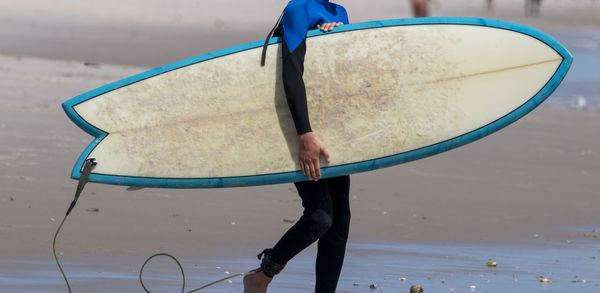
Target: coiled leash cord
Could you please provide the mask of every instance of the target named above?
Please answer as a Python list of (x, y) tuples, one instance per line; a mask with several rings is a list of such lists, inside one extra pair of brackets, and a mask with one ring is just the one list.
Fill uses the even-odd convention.
[[(71, 203), (54, 236), (52, 248), (53, 250), (54, 258), (67, 286), (68, 292), (72, 292), (70, 285), (56, 254), (56, 242), (59, 234), (64, 224), (66, 219), (75, 206), (88, 180), (92, 169), (97, 164), (94, 159), (87, 159), (84, 163), (82, 172), (76, 191), (74, 199)], [(170, 258), (175, 261), (181, 271), (182, 279), (182, 288), (181, 292), (185, 293), (185, 275), (184, 270), (180, 262), (172, 255), (165, 253), (158, 253), (148, 257), (141, 267), (139, 275), (139, 281), (145, 292), (150, 293), (143, 281), (142, 274), (145, 267), (150, 260), (158, 256), (165, 256)], [(255, 269), (247, 272), (230, 276), (210, 283), (186, 293), (193, 293), (216, 284), (233, 278), (253, 274), (259, 271), (259, 269)]]
[(185, 292), (185, 277), (184, 270), (180, 262), (173, 256), (169, 254), (165, 253), (158, 253), (153, 255), (146, 259), (142, 266), (140, 270), (139, 279), (140, 283), (143, 288), (147, 293), (151, 293), (147, 288), (143, 282), (142, 275), (144, 268), (149, 261), (154, 258), (158, 256), (165, 256), (171, 258), (178, 266), (181, 272), (182, 278), (182, 288), (181, 293), (192, 293), (230, 279), (242, 276), (249, 275), (253, 274), (259, 271), (259, 269), (251, 270), (251, 271), (230, 276), (215, 281), (193, 290)]

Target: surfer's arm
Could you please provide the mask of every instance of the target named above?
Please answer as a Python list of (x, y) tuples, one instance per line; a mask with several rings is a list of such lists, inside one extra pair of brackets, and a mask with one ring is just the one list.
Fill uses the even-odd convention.
[(315, 137), (312, 131), (309, 120), (306, 93), (303, 77), (303, 64), (306, 47), (304, 41), (292, 52), (289, 51), (287, 44), (284, 37), (283, 44), (283, 69), (282, 76), (284, 88), (288, 105), (295, 125), (299, 140), (299, 162), (302, 173), (306, 175), (311, 180), (317, 180), (321, 178), (319, 158), (322, 152), (327, 161), (329, 159), (329, 155), (324, 147)]
[[(299, 163), (302, 173), (307, 176), (310, 180), (317, 180), (321, 178), (320, 169), (320, 163), (319, 158), (322, 153), (328, 161), (329, 155), (324, 147), (315, 137), (310, 126), (307, 103), (306, 91), (303, 78), (304, 60), (306, 48), (305, 37), (308, 27), (304, 26), (298, 27), (299, 24), (302, 25), (301, 21), (290, 22), (290, 15), (284, 14), (282, 61), (283, 61), (282, 79), (287, 102), (291, 113), (298, 136), (299, 142)], [(289, 44), (290, 39), (294, 45), (301, 37), (301, 42), (290, 49)]]
[(296, 129), (298, 135), (312, 131), (309, 120), (305, 85), (303, 80), (304, 60), (306, 49), (305, 37), (308, 29), (308, 17), (305, 10), (301, 7), (293, 6), (288, 6), (286, 9), (282, 18), (283, 31), (282, 50), (282, 79), (287, 101)]
[(295, 125), (296, 129), (298, 135), (312, 131), (309, 119), (307, 104), (306, 90), (303, 78), (303, 74), (304, 66), (303, 66), (306, 47), (304, 41), (292, 52), (290, 52), (285, 41), (283, 43), (283, 62), (282, 79), (287, 102)]
[[(321, 178), (320, 167), (320, 156), (322, 155), (328, 163), (331, 157), (326, 149), (316, 138), (312, 132), (308, 112), (306, 92), (303, 76), (304, 60), (306, 49), (306, 34), (309, 28), (308, 17), (305, 10), (292, 6), (288, 6), (282, 18), (283, 32), (282, 43), (282, 56), (283, 62), (282, 79), (287, 102), (299, 137), (299, 162), (302, 172), (311, 180), (317, 180)], [(339, 22), (320, 23), (316, 26), (324, 32), (332, 30), (335, 27), (341, 25)], [(347, 15), (344, 20), (347, 22)]]
[[(283, 64), (282, 79), (287, 101), (296, 129), (298, 135), (312, 131), (309, 118), (305, 85), (303, 80), (304, 60), (306, 49), (306, 34), (310, 27), (316, 25), (310, 23), (308, 12), (305, 6), (301, 5), (295, 5), (292, 1), (286, 8), (282, 16), (281, 22), (283, 29), (283, 34), (282, 41), (283, 45), (282, 54)], [(345, 8), (334, 3), (337, 14), (336, 18), (327, 17), (315, 26), (325, 32), (333, 30), (333, 28), (348, 22), (348, 17)]]

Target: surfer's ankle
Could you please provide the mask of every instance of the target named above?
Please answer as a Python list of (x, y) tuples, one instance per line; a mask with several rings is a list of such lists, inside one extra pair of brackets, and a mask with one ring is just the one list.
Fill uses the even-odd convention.
[(258, 256), (259, 259), (262, 259), (260, 270), (262, 272), (268, 277), (272, 279), (273, 277), (281, 272), (285, 266), (285, 264), (281, 264), (274, 261), (271, 255), (272, 251), (272, 249), (264, 249)]
[(244, 283), (244, 293), (266, 293), (267, 285), (270, 283), (274, 276), (281, 272), (285, 265), (286, 264), (279, 264), (274, 261), (271, 256), (272, 249), (265, 249), (258, 255), (258, 259), (262, 259), (261, 265), (259, 269), (255, 273), (251, 274), (245, 276), (243, 281)]
[(266, 293), (267, 288), (272, 279), (272, 278), (268, 276), (262, 271), (257, 271), (256, 273), (245, 276), (243, 280), (244, 288), (244, 293)]

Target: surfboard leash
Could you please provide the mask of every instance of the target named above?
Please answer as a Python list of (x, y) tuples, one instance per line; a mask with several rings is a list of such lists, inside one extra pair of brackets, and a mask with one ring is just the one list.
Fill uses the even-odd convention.
[(64, 279), (67, 286), (68, 292), (72, 292), (70, 285), (62, 267), (58, 259), (56, 252), (56, 241), (66, 219), (75, 206), (86, 184), (89, 180), (90, 173), (93, 168), (97, 163), (94, 158), (88, 158), (84, 163), (82, 173), (77, 186), (74, 198), (69, 207), (67, 211), (55, 233), (52, 246), (54, 258), (59, 269)]
[(167, 253), (157, 253), (147, 258), (143, 264), (140, 269), (139, 276), (139, 280), (141, 285), (146, 293), (151, 293), (147, 288), (144, 283), (142, 277), (143, 271), (148, 262), (152, 259), (159, 256), (165, 256), (171, 258), (178, 266), (182, 276), (182, 286), (181, 293), (191, 293), (199, 291), (206, 288), (233, 278), (249, 275), (253, 274), (259, 271), (261, 269), (255, 269), (247, 272), (234, 275), (223, 278), (204, 285), (200, 287), (190, 291), (185, 292), (185, 275), (184, 270), (181, 264), (177, 259), (177, 258)]
[[(75, 206), (85, 186), (89, 181), (89, 177), (93, 168), (97, 165), (96, 159), (90, 158), (85, 161), (83, 167), (79, 181), (76, 190), (74, 198), (69, 207), (65, 215), (59, 225), (56, 231), (53, 239), (52, 248), (55, 261), (62, 275), (67, 287), (69, 293), (72, 292), (68, 279), (58, 259), (56, 251), (56, 242), (59, 234), (67, 218)], [(170, 258), (176, 262), (182, 274), (182, 293), (185, 293), (185, 275), (184, 270), (180, 262), (172, 255), (165, 253), (157, 253), (146, 259), (146, 260), (141, 267), (139, 277), (140, 284), (147, 293), (151, 293), (144, 284), (142, 276), (144, 268), (150, 260), (158, 256), (165, 256)], [(259, 271), (259, 269), (255, 269), (247, 272), (226, 277), (207, 284), (193, 290), (186, 292), (188, 293), (192, 293), (222, 282), (237, 277), (253, 274)]]

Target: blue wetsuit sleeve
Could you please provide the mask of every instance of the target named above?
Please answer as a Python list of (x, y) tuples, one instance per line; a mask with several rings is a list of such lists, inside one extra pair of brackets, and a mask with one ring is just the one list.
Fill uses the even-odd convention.
[(281, 24), (282, 22), (283, 31), (285, 32), (284, 37), (285, 41), (287, 44), (290, 52), (294, 52), (296, 48), (300, 45), (305, 38), (308, 30), (310, 27), (308, 13), (305, 6), (289, 4), (286, 8), (282, 17)]

